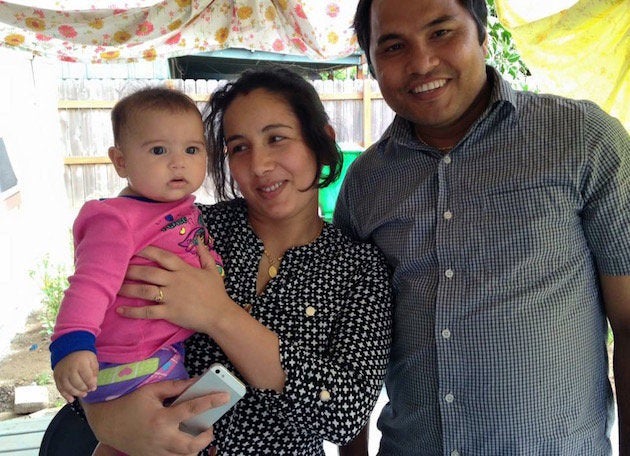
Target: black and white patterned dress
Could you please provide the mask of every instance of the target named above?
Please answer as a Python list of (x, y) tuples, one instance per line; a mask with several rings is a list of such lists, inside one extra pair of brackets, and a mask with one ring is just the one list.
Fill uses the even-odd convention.
[[(311, 244), (290, 249), (285, 253), (278, 275), (270, 281), (261, 296), (256, 294), (256, 279), (263, 246), (248, 224), (245, 200), (239, 199), (210, 206), (200, 206), (210, 232), (215, 238), (215, 247), (225, 262), (225, 286), (230, 297), (242, 306), (251, 305), (253, 316), (279, 336), (281, 364), (287, 375), (284, 392), (248, 388), (246, 396), (216, 424), (214, 429), (219, 455), (291, 455), (300, 456), (323, 455), (323, 439), (339, 444), (347, 443), (364, 425), (380, 392), (388, 358), (391, 335), (392, 300), (388, 270), (383, 256), (371, 245), (354, 243), (329, 223), (325, 225), (321, 235)], [(207, 335), (197, 334), (188, 340), (186, 362), (191, 376), (200, 375), (214, 362), (224, 363), (232, 372), (236, 371), (220, 348)]]

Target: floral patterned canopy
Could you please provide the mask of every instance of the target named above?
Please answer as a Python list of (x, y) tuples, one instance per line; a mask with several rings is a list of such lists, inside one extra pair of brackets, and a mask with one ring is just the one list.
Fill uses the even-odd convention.
[[(348, 55), (358, 50), (351, 26), (357, 0), (166, 0), (159, 2), (142, 0), (117, 2), (126, 6), (116, 9), (81, 6), (88, 9), (68, 9), (69, 1), (55, 1), (50, 9), (22, 5), (0, 0), (0, 46), (18, 49), (38, 55), (64, 60), (96, 63), (150, 61), (162, 58), (228, 48), (240, 48), (288, 54), (300, 54), (316, 59), (329, 59)], [(93, 0), (82, 5), (93, 5)]]

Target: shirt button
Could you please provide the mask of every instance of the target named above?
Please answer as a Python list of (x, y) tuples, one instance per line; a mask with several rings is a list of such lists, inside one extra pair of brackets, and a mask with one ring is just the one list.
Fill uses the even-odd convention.
[(305, 312), (308, 317), (311, 317), (315, 315), (316, 311), (316, 309), (312, 306), (307, 306)]
[(451, 337), (451, 333), (449, 329), (443, 329), (441, 333), (442, 337), (445, 339), (449, 339)]
[(460, 452), (457, 450), (453, 450), (452, 452), (451, 450), (450, 456), (460, 456)]
[(444, 163), (449, 164), (452, 162), (452, 158), (448, 155), (446, 155), (443, 159)]
[(448, 269), (445, 271), (445, 275), (448, 279), (452, 279), (454, 276), (454, 271), (450, 269)]
[(443, 218), (447, 220), (451, 220), (453, 216), (453, 213), (451, 211), (447, 211), (443, 213)]
[(328, 402), (331, 398), (329, 391), (325, 390), (325, 389), (321, 391), (319, 396), (321, 401), (324, 402)]
[(445, 396), (445, 401), (450, 404), (450, 403), (454, 402), (455, 399), (453, 394), (450, 393)]

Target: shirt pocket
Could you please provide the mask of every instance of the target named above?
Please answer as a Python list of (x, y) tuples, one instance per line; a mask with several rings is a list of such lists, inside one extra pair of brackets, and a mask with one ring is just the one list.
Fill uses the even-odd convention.
[(558, 268), (585, 246), (579, 215), (579, 200), (568, 186), (550, 185), (511, 189), (486, 195), (484, 199), (482, 221), (479, 233), (482, 242), (485, 270), (491, 274), (521, 274), (523, 278), (534, 276), (551, 268)]

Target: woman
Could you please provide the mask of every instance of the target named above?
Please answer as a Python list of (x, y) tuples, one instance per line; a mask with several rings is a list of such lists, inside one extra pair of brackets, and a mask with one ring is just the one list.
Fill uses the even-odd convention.
[[(220, 277), (208, 252), (198, 249), (203, 267), (198, 270), (180, 261), (176, 256), (150, 246), (144, 254), (163, 268), (131, 267), (126, 278), (145, 283), (124, 285), (122, 294), (150, 299), (160, 295), (164, 304), (120, 310), (129, 318), (162, 318), (198, 332), (187, 344), (187, 366), (192, 376), (201, 374), (212, 362), (220, 362), (239, 375), (249, 387), (246, 396), (214, 426), (216, 448), (219, 455), (267, 454), (282, 455), (323, 455), (323, 439), (342, 445), (351, 440), (364, 426), (380, 391), (388, 357), (391, 332), (391, 294), (385, 258), (371, 245), (353, 243), (318, 215), (318, 182), (325, 186), (336, 178), (342, 163), (326, 113), (314, 88), (297, 74), (283, 68), (249, 71), (212, 95), (205, 124), (219, 204), (201, 207), (210, 232), (215, 233), (215, 248), (224, 260), (225, 282)], [(207, 443), (210, 432), (193, 439), (176, 432), (177, 422), (187, 411), (176, 414), (156, 404), (167, 393), (152, 385), (146, 393), (128, 395), (123, 401), (89, 407), (89, 416), (98, 436), (114, 447), (133, 454), (186, 454)], [(197, 413), (212, 401), (190, 403)], [(334, 171), (322, 177), (324, 164)], [(120, 425), (107, 424), (120, 419)]]

